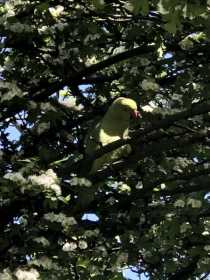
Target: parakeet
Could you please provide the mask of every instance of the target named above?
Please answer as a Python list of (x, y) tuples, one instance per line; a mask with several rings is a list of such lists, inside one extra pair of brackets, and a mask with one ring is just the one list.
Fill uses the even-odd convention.
[[(137, 103), (132, 99), (123, 97), (119, 97), (113, 102), (106, 113), (102, 119), (95, 127), (86, 137), (86, 153), (91, 156), (95, 152), (102, 147), (120, 139), (127, 139), (128, 135), (130, 121), (130, 117), (137, 118), (141, 115), (140, 114), (137, 109)], [(127, 156), (131, 151), (131, 146), (127, 144), (115, 150), (105, 154), (94, 161), (91, 169), (90, 174), (94, 173), (105, 165), (112, 163), (118, 160), (123, 157)]]

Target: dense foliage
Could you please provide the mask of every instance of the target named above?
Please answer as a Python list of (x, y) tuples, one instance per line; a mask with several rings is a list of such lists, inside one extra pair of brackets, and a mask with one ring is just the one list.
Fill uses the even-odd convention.
[[(210, 40), (210, 14), (209, 1), (177, 0), (132, 0), (128, 1), (120, 0), (62, 0), (7, 0), (0, 3), (0, 69), (1, 73), (0, 82), (0, 163), (0, 279), (36, 280), (55, 279), (101, 279), (118, 280), (123, 279), (122, 270), (131, 265), (138, 274), (145, 273), (152, 279), (199, 279), (208, 275), (210, 268), (210, 206), (208, 197), (210, 186)], [(139, 105), (142, 115), (141, 119), (132, 123), (129, 139), (110, 144), (90, 157), (85, 156), (85, 136), (106, 111), (111, 102), (118, 96), (127, 96), (134, 99)], [(111, 166), (106, 166), (94, 175), (87, 172), (95, 158), (128, 142), (132, 145), (132, 154)], [(89, 218), (88, 214), (93, 212), (96, 216)], [(147, 104), (150, 110), (143, 110)]]

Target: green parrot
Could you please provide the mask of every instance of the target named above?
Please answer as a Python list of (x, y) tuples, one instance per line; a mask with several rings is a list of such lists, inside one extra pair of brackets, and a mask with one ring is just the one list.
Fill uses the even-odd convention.
[[(137, 118), (141, 115), (137, 109), (137, 103), (132, 99), (123, 97), (119, 97), (113, 102), (104, 116), (100, 122), (98, 122), (92, 131), (89, 132), (86, 138), (86, 154), (90, 156), (94, 154), (98, 150), (102, 147), (120, 139), (125, 139), (128, 137), (129, 127), (131, 117)], [(106, 165), (114, 162), (120, 159), (120, 158), (128, 156), (131, 151), (131, 146), (128, 144), (117, 149), (107, 153), (100, 157), (95, 160), (92, 165), (90, 172), (90, 174), (94, 173), (102, 168)]]

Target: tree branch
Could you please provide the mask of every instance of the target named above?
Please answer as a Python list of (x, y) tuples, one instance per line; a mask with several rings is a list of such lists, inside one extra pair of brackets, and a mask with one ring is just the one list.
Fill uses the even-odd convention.
[(189, 167), (187, 167), (186, 170), (182, 170), (184, 171), (180, 174), (175, 174), (168, 177), (163, 177), (157, 180), (152, 182), (147, 185), (147, 187), (160, 185), (162, 183), (170, 182), (180, 180), (189, 180), (193, 178), (201, 176), (208, 175), (210, 174), (210, 167), (208, 168), (201, 168), (197, 169), (196, 167), (193, 169), (189, 171)]
[(111, 57), (96, 64), (92, 65), (81, 71), (77, 74), (76, 75), (74, 78), (79, 79), (85, 76), (89, 76), (91, 74), (113, 65), (114, 64), (121, 62), (124, 60), (140, 55), (143, 55), (147, 53), (153, 52), (155, 49), (155, 47), (153, 46), (144, 45), (139, 47), (138, 47), (115, 55)]
[[(151, 135), (147, 136), (147, 135), (155, 130), (161, 129), (166, 129), (173, 125), (177, 121), (198, 115), (204, 114), (210, 111), (210, 102), (206, 102), (208, 103), (197, 104), (193, 106), (187, 110), (171, 115), (170, 115), (159, 121), (151, 123), (150, 125), (143, 130), (139, 130), (132, 133), (130, 139), (121, 139), (111, 143), (103, 147), (99, 150), (94, 153), (93, 155), (79, 161), (76, 164), (71, 162), (65, 162), (65, 166), (61, 167), (59, 171), (63, 173), (66, 170), (74, 172), (78, 172), (82, 165), (88, 166), (96, 159), (107, 153), (112, 151), (124, 145), (129, 144), (133, 146), (139, 146), (137, 154), (141, 154), (141, 158), (147, 154), (151, 153), (152, 149), (154, 152), (154, 148), (148, 145), (144, 147), (141, 145), (149, 143), (147, 142), (157, 140), (157, 135), (159, 139), (160, 138), (166, 135), (164, 133), (160, 134)], [(209, 132), (205, 132), (198, 135), (191, 139), (196, 141), (200, 139), (204, 139), (205, 137), (209, 135)], [(171, 146), (177, 145), (177, 140), (173, 140), (175, 141)], [(183, 142), (182, 138), (181, 142), (189, 144), (188, 140)], [(156, 144), (158, 150), (160, 145), (161, 144)], [(168, 144), (166, 140), (166, 148)], [(144, 151), (139, 149), (144, 149)]]
[(169, 280), (178, 280), (180, 279), (185, 280), (189, 279), (190, 275), (191, 277), (193, 273), (196, 269), (197, 267), (197, 262), (199, 261), (199, 257), (196, 256), (189, 264), (187, 264), (189, 265), (181, 269), (172, 275), (167, 278)]
[[(145, 158), (147, 156), (160, 155), (164, 150), (164, 152), (169, 151), (177, 147), (177, 143), (182, 147), (188, 146), (190, 144), (203, 142), (205, 138), (210, 136), (210, 131), (206, 132), (208, 133), (203, 133), (192, 136), (189, 136), (185, 138), (181, 137), (176, 139), (171, 139), (169, 142), (168, 138), (164, 139), (161, 140), (161, 143), (154, 143), (156, 142), (149, 143), (149, 138), (146, 138), (145, 141), (146, 145), (139, 143), (143, 143), (140, 141), (136, 143), (137, 147), (133, 154), (129, 156), (126, 160), (122, 160), (115, 163), (110, 166), (109, 166), (98, 171), (89, 177), (93, 182), (104, 180), (104, 179), (118, 171), (129, 168), (135, 168), (140, 160)], [(87, 166), (87, 162), (85, 160), (85, 166)], [(78, 164), (82, 164), (82, 160), (81, 162), (78, 162)], [(142, 192), (141, 195), (143, 194)]]

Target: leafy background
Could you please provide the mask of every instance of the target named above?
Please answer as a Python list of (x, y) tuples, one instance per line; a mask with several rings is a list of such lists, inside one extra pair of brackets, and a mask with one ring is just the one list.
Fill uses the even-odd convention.
[[(125, 279), (122, 272), (127, 267), (133, 267), (138, 275), (144, 274), (151, 279), (207, 279), (210, 269), (209, 172), (209, 134), (210, 111), (209, 92), (210, 55), (209, 50), (209, 1), (163, 1), (96, 1), (20, 1), (0, 1), (0, 32), (1, 36), (0, 69), (0, 127), (1, 131), (0, 172), (0, 259), (1, 279), (35, 280), (44, 279), (107, 279), (116, 280)], [(143, 117), (132, 124), (129, 139), (109, 145), (106, 151), (102, 149), (90, 159), (85, 156), (85, 135), (104, 114), (111, 103), (117, 96), (127, 96), (136, 100)], [(133, 152), (128, 158), (124, 158), (111, 167), (106, 167), (91, 177), (88, 172), (94, 158), (127, 142), (131, 143)]]

